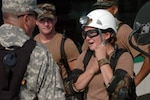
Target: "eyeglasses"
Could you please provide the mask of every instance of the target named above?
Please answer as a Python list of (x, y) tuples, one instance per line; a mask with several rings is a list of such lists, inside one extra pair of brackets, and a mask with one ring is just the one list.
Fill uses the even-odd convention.
[(16, 16), (19, 18), (22, 17), (26, 15), (33, 16), (36, 20), (38, 15), (35, 13), (36, 14), (32, 13), (33, 14), (29, 13), (28, 14), (24, 14)]
[(95, 29), (93, 30), (83, 31), (82, 34), (83, 39), (85, 39), (87, 36), (91, 38), (98, 36), (98, 35), (103, 33), (102, 32), (100, 29)]

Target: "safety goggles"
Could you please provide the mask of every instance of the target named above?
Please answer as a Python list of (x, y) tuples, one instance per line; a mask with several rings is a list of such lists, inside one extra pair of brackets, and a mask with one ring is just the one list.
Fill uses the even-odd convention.
[(95, 29), (93, 30), (83, 31), (82, 34), (83, 39), (84, 39), (88, 36), (90, 38), (92, 38), (98, 36), (98, 35), (103, 33), (102, 32), (100, 29)]

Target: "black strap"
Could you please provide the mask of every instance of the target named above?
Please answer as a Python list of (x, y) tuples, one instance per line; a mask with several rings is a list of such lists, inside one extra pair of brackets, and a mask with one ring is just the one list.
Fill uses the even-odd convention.
[[(8, 50), (4, 49), (0, 51), (2, 52), (0, 55), (1, 55), (0, 64), (0, 69), (2, 73), (0, 73), (0, 83), (1, 81), (0, 90), (0, 100), (17, 100), (20, 89), (21, 82), (24, 76), (24, 74), (25, 72), (30, 59), (30, 55), (36, 44), (36, 42), (32, 39), (28, 39), (30, 40), (27, 40), (23, 46), (17, 49), (11, 50), (12, 51)], [(11, 53), (9, 52), (14, 52), (17, 56), (17, 61), (15, 65), (10, 67), (4, 65), (3, 62), (3, 58), (5, 55), (6, 54)]]
[(61, 62), (63, 63), (68, 75), (70, 75), (71, 71), (69, 67), (66, 55), (64, 48), (65, 41), (67, 38), (65, 36), (65, 32), (63, 32), (63, 34), (60, 48), (61, 58)]
[(89, 60), (90, 60), (92, 55), (93, 55), (93, 50), (92, 52), (89, 48), (86, 52), (86, 53), (83, 60), (84, 68), (85, 71), (87, 64), (88, 66)]
[(127, 52), (127, 50), (125, 49), (118, 49), (118, 46), (116, 44), (114, 48), (115, 49), (113, 54), (110, 59), (110, 65), (113, 70), (114, 73), (119, 57), (125, 52)]

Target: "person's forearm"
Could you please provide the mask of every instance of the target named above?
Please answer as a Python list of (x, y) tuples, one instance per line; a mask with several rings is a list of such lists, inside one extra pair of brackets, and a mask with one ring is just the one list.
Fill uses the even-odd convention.
[(86, 86), (87, 88), (87, 85), (90, 81), (94, 75), (94, 71), (93, 73), (92, 70), (87, 70), (82, 74), (80, 75), (78, 79), (74, 85), (77, 90), (83, 90)]
[(100, 69), (101, 69), (101, 73), (102, 73), (105, 84), (108, 84), (112, 78), (113, 77), (113, 73), (111, 68), (109, 64), (105, 64), (107, 65), (103, 65)]
[(144, 62), (140, 70), (136, 76), (135, 77), (134, 82), (135, 80), (135, 84), (137, 87), (148, 74), (149, 74), (150, 70), (150, 59), (149, 58), (145, 58), (144, 61)]

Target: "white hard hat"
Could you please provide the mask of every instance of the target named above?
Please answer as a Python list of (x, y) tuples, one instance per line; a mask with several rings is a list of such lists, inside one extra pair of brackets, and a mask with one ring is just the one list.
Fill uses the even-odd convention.
[(106, 10), (102, 9), (97, 9), (90, 12), (90, 14), (89, 12), (87, 16), (89, 20), (86, 24), (82, 25), (84, 26), (88, 26), (100, 29), (105, 30), (109, 28), (113, 29), (115, 33), (117, 32), (116, 27), (116, 22), (114, 17), (111, 13)]

